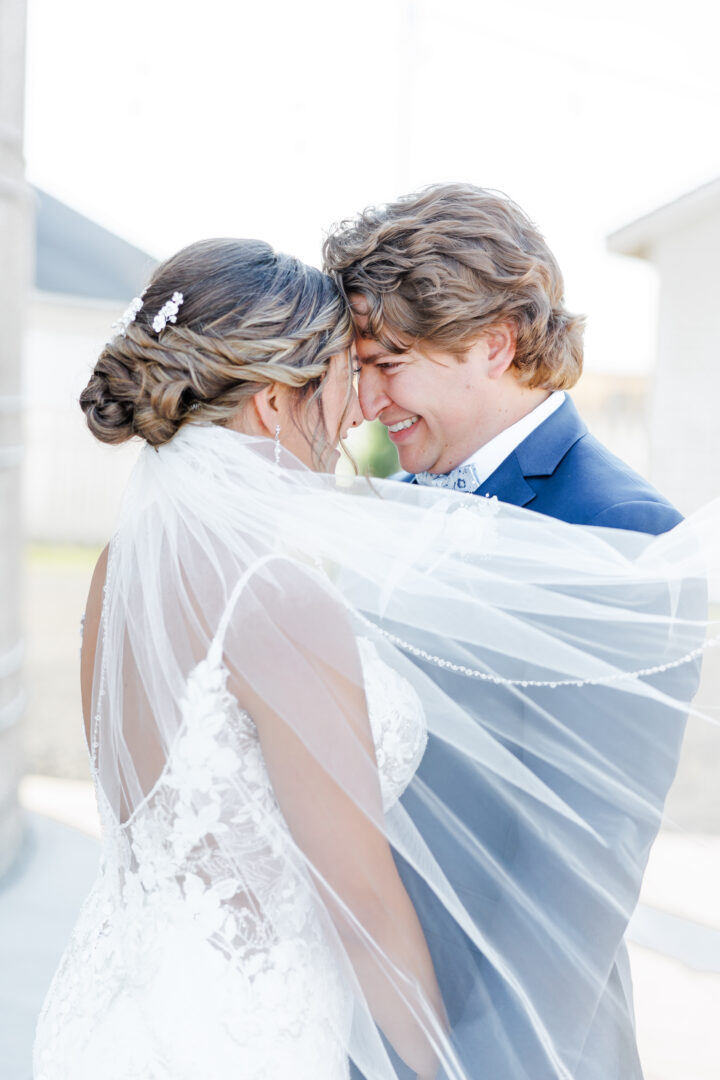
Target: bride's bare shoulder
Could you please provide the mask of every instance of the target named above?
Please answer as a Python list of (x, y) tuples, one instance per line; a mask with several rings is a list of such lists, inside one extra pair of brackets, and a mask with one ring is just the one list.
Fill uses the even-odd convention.
[(88, 629), (87, 621), (93, 619), (98, 623), (102, 604), (103, 590), (106, 577), (109, 545), (106, 545), (96, 563), (90, 585), (88, 595), (85, 614), (86, 622), (84, 628)]
[(99, 557), (94, 570), (88, 594), (83, 624), (83, 636), (81, 652), (81, 686), (82, 704), (86, 735), (89, 743), (89, 735), (93, 678), (98, 632), (102, 607), (103, 593), (107, 572), (108, 546), (106, 545)]

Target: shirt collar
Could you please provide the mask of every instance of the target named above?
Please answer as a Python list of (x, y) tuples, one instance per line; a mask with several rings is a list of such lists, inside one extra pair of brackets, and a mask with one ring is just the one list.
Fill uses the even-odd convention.
[(459, 467), (472, 465), (481, 484), (489, 478), (509, 455), (538, 427), (562, 405), (566, 396), (564, 391), (559, 390), (553, 392), (532, 411), (496, 436), (469, 456)]

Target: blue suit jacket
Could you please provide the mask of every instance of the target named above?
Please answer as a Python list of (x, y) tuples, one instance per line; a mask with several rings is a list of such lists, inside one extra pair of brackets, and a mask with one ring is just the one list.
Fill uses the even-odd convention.
[[(682, 515), (647, 482), (590, 434), (570, 397), (566, 395), (564, 403), (519, 445), (485, 482), (476, 494), (494, 496), (502, 501), (533, 510), (570, 523), (618, 528), (656, 535), (668, 531), (682, 520)], [(403, 474), (402, 480), (413, 481), (412, 474)]]
[[(431, 738), (416, 778), (402, 800), (471, 915), (481, 927), (492, 928), (493, 940), (509, 959), (536, 1000), (558, 1000), (547, 1014), (557, 1017), (551, 1034), (575, 1080), (640, 1080), (642, 1073), (636, 1048), (629, 967), (623, 941), (625, 920), (596, 905), (560, 857), (552, 867), (538, 859), (537, 847), (492, 785), (480, 785), (474, 767), (438, 738)], [(649, 799), (658, 813), (638, 822), (524, 749), (528, 725), (538, 732), (559, 704), (551, 689), (528, 693), (524, 706), (485, 687), (488, 713), (499, 718), (511, 749), (605, 838), (607, 849), (597, 851), (598, 866), (626, 912), (633, 908), (666, 793), (673, 778), (683, 732), (683, 721), (674, 713), (653, 716), (628, 738), (625, 728), (613, 729), (614, 691), (595, 687), (570, 692), (561, 706), (573, 720), (569, 731), (586, 739), (591, 752), (613, 757), (613, 739), (622, 737), (624, 761), (630, 762), (643, 789), (647, 774), (654, 777)], [(651, 486), (590, 434), (569, 397), (564, 403), (517, 447), (477, 492), (569, 522), (659, 534), (681, 522), (681, 514)], [(455, 1047), (468, 1076), (485, 1080), (553, 1080), (556, 1076), (519, 1000), (492, 964), (472, 948), (413, 870), (398, 857), (400, 871), (425, 931), (453, 1031)], [(441, 836), (420, 790), (429, 788), (476, 837), (493, 863), (508, 867), (513, 878), (555, 924), (581, 940), (592, 939), (591, 960), (595, 972), (590, 987), (578, 985), (572, 962), (550, 938), (527, 936), (512, 901), (491, 871), (484, 878), (474, 862), (471, 876), (463, 846), (449, 831)], [(618, 850), (631, 853), (621, 868), (613, 864)], [(413, 1075), (394, 1057), (399, 1077)], [(543, 808), (532, 811), (542, 829)], [(558, 828), (548, 811), (547, 828)]]

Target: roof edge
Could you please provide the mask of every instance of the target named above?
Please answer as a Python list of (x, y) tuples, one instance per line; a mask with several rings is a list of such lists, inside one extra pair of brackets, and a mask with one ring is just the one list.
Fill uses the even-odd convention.
[(648, 259), (653, 243), (665, 234), (675, 231), (683, 226), (696, 220), (707, 212), (716, 208), (720, 210), (720, 176), (711, 181), (646, 214), (609, 234), (606, 238), (606, 246), (610, 252)]

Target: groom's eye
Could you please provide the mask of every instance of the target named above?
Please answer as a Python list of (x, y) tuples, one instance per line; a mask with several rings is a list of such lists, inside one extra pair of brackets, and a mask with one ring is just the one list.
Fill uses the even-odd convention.
[(379, 368), (386, 371), (390, 371), (398, 368), (403, 365), (399, 362), (385, 362), (375, 365)]

